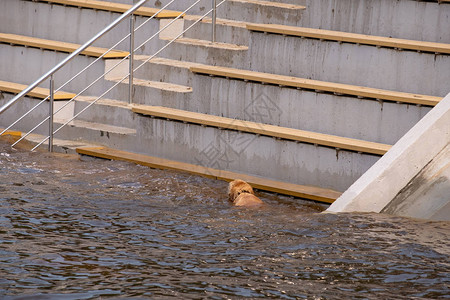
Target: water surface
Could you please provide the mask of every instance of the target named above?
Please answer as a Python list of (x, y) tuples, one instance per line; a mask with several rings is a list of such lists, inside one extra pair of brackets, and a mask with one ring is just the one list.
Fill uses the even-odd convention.
[(450, 299), (449, 222), (432, 222), (375, 214), (321, 214), (326, 206), (306, 201), (262, 192), (258, 194), (268, 205), (263, 209), (244, 209), (231, 207), (226, 199), (227, 183), (177, 172), (156, 170), (123, 162), (100, 160), (67, 155), (11, 150), (8, 144), (0, 142), (0, 299), (92, 299), (99, 298), (164, 299), (168, 298), (207, 299), (273, 298), (280, 299)]

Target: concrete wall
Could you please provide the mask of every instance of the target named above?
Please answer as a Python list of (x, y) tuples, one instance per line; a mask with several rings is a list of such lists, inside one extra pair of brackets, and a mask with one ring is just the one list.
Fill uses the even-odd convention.
[[(298, 24), (301, 18), (302, 12), (296, 6), (305, 4), (305, 0), (273, 1), (266, 1), (267, 3), (261, 4), (256, 1), (240, 0), (228, 0), (217, 8), (217, 17), (222, 18), (236, 20), (245, 20), (248, 22), (269, 23), (270, 22), (279, 24), (294, 25)], [(203, 15), (212, 8), (212, 0), (202, 0), (186, 13), (190, 15)], [(194, 0), (174, 1), (167, 9), (173, 10), (184, 11), (191, 5), (197, 1)], [(151, 7), (160, 8), (171, 1), (166, 0), (150, 0), (144, 5)], [(132, 0), (108, 0), (112, 2), (125, 3), (131, 4)], [(217, 0), (218, 5), (222, 0)]]
[[(353, 211), (378, 212), (384, 211), (402, 214), (406, 211), (408, 216), (429, 218), (435, 215), (440, 216), (440, 208), (448, 210), (449, 197), (450, 193), (448, 181), (448, 146), (450, 142), (450, 94), (429, 113), (395, 144), (391, 150), (376, 163), (348, 189), (344, 193), (341, 197), (329, 207), (328, 212), (349, 212)], [(422, 212), (420, 209), (402, 210), (403, 205), (398, 204), (399, 199), (407, 201), (424, 209)], [(446, 219), (450, 218), (448, 213)]]
[[(37, 2), (18, 0), (0, 0), (0, 27), (2, 32), (31, 36), (59, 41), (83, 44), (94, 36), (122, 14), (97, 10), (58, 5), (53, 5), (43, 2)], [(130, 32), (128, 20), (125, 20), (107, 34), (96, 42), (94, 46), (110, 48)], [(136, 32), (136, 47), (159, 30), (159, 20), (153, 19)], [(139, 53), (153, 53), (165, 44), (156, 37)], [(129, 40), (127, 39), (114, 48), (129, 51)], [(136, 22), (136, 26), (140, 25), (145, 19), (137, 16)], [(17, 19), (20, 15), (20, 21)]]
[(445, 148), (409, 182), (407, 186), (400, 191), (398, 195), (380, 212), (398, 215), (435, 220), (450, 220), (450, 143)]
[[(1, 59), (0, 80), (2, 80), (29, 85), (39, 78), (68, 56), (68, 53), (57, 52), (26, 47), (0, 44), (0, 55)], [(62, 89), (64, 91), (77, 93), (86, 87), (95, 80), (103, 75), (105, 68), (105, 64), (104, 60), (99, 60), (74, 80)], [(58, 88), (96, 59), (82, 55), (75, 58), (55, 74), (55, 87)], [(102, 79), (85, 92), (87, 94), (93, 94), (105, 91), (112, 84)], [(41, 87), (49, 88), (49, 81), (41, 83)]]
[(380, 156), (364, 154), (284, 140), (279, 140), (275, 138), (209, 127), (146, 117), (140, 117), (137, 129), (139, 143), (123, 145), (130, 151), (199, 165), (249, 174), (299, 184), (312, 185), (343, 191), (360, 176), (374, 163), (378, 160)]
[(201, 76), (194, 77), (192, 100), (182, 107), (176, 107), (183, 109), (216, 115), (242, 119), (286, 127), (294, 128), (388, 144), (393, 144), (400, 138), (432, 108), (413, 105), (377, 101), (346, 96), (339, 96), (312, 91), (300, 90), (289, 88), (215, 77)]
[(386, 0), (307, 0), (307, 9), (304, 14), (300, 26), (326, 29), (391, 37), (445, 43), (450, 43), (450, 5), (446, 4), (438, 4), (437, 1), (429, 2), (423, 1), (401, 0), (398, 1)]
[(412, 51), (401, 51), (390, 48), (379, 48), (370, 46), (311, 39), (253, 32), (251, 36), (249, 55), (250, 69), (277, 74), (288, 75), (340, 83), (351, 84), (397, 91), (437, 96), (445, 96), (449, 91), (448, 78), (450, 78), (450, 55), (438, 55), (427, 53), (420, 53)]

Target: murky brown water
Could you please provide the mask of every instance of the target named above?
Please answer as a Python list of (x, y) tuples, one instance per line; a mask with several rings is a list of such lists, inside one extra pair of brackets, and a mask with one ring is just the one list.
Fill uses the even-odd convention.
[(11, 151), (7, 143), (0, 141), (0, 299), (80, 299), (103, 298), (163, 299), (167, 298), (202, 299), (278, 298), (287, 299), (449, 299), (450, 273), (450, 222), (431, 222), (374, 214), (319, 214), (325, 207), (314, 203), (260, 192), (259, 196), (269, 205), (263, 210), (231, 208), (226, 199), (226, 183), (175, 172), (156, 170), (127, 163), (23, 151)]

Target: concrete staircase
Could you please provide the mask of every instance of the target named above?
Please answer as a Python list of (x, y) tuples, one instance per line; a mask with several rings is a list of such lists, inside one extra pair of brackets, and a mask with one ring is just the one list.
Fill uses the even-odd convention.
[[(260, 188), (331, 203), (357, 179), (449, 92), (450, 54), (450, 4), (437, 2), (372, 0), (342, 1), (334, 0), (281, 1), (229, 0), (218, 9), (217, 43), (210, 43), (211, 19), (206, 18), (155, 58), (145, 63), (135, 74), (134, 105), (128, 105), (128, 85), (126, 81), (81, 115), (78, 120), (58, 133), (58, 137), (167, 160), (184, 166), (187, 171), (203, 167), (203, 175), (226, 171), (233, 175), (218, 178), (229, 180), (236, 175), (256, 183), (260, 179), (270, 180), (271, 184), (261, 184)], [(41, 1), (3, 0), (0, 4), (0, 27), (3, 33), (81, 44), (120, 15), (113, 8), (125, 0), (95, 1), (103, 6), (95, 9), (75, 0)], [(2, 68), (0, 81), (28, 84), (57, 63), (66, 54), (56, 49), (3, 42), (0, 46)], [(121, 63), (121, 69), (108, 75), (81, 97), (65, 112), (70, 115), (80, 111), (105, 89), (118, 81), (127, 69), (127, 63)], [(157, 31), (164, 22), (186, 8), (186, 1), (176, 1), (169, 14), (153, 20), (135, 38), (140, 41)], [(78, 82), (64, 88), (65, 92), (76, 93), (87, 82), (117, 62), (118, 57), (101, 61), (97, 67)], [(13, 107), (0, 117), (0, 126), (5, 127), (37, 101), (29, 97), (19, 106)], [(167, 37), (162, 36), (138, 52), (134, 65), (142, 63), (167, 42)], [(108, 48), (129, 31), (124, 23), (95, 45)], [(210, 1), (203, 1), (195, 9), (184, 16), (180, 26), (187, 28), (210, 6)], [(88, 63), (92, 58), (86, 55), (77, 57), (71, 70), (62, 73), (61, 80)], [(283, 183), (290, 184), (290, 189), (303, 192), (289, 193), (289, 188), (278, 190), (274, 187)], [(11, 15), (26, 15), (24, 23), (12, 22)], [(3, 89), (2, 104), (12, 97), (11, 90)], [(31, 125), (27, 121), (13, 129), (27, 131)], [(116, 47), (117, 53), (128, 50), (125, 42)], [(149, 16), (141, 15), (136, 18), (139, 25)], [(40, 134), (46, 134), (45, 124), (37, 129)], [(330, 197), (318, 197), (320, 189)], [(390, 21), (381, 24), (387, 14)], [(414, 24), (410, 24), (411, 16), (416, 16)], [(46, 109), (42, 109), (40, 116), (46, 115)], [(148, 6), (156, 5), (150, 0)]]

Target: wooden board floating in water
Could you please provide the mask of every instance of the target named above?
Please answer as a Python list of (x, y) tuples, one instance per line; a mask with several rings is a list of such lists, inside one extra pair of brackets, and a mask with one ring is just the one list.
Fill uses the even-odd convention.
[(153, 168), (164, 169), (168, 169), (186, 172), (197, 175), (221, 180), (230, 181), (237, 179), (241, 179), (246, 181), (256, 189), (312, 200), (332, 204), (342, 193), (333, 190), (310, 186), (301, 185), (283, 182), (258, 177), (229, 171), (215, 169), (166, 159), (139, 154), (103, 147), (81, 147), (76, 149), (77, 153), (84, 155), (92, 156), (106, 159), (126, 161)]

